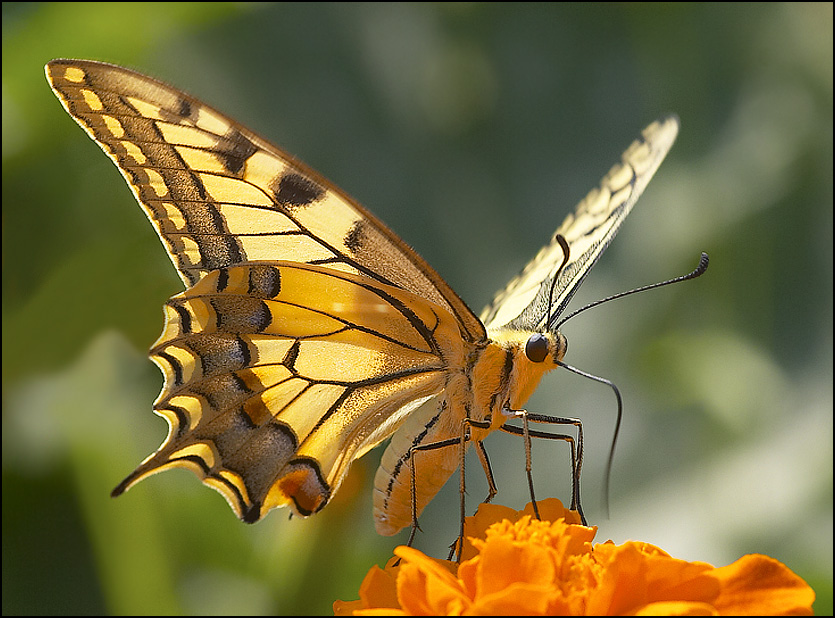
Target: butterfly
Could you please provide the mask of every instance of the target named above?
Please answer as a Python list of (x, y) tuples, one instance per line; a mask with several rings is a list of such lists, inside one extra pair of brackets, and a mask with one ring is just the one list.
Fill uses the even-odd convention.
[(58, 59), (46, 64), (46, 78), (65, 109), (116, 164), (161, 240), (186, 289), (165, 302), (165, 328), (149, 353), (165, 377), (153, 410), (168, 421), (169, 433), (163, 444), (114, 489), (116, 496), (150, 475), (174, 467), (187, 468), (223, 495), (239, 518), (252, 524), (273, 508), (287, 506), (303, 517), (323, 509), (339, 488), (352, 462), (391, 436), (375, 478), (374, 514), (377, 531), (390, 536), (410, 524), (458, 467), (462, 449), (439, 447), (454, 444), (476, 446), (521, 410), (544, 374), (557, 367), (567, 351), (567, 341), (555, 326), (557, 318), (618, 229), (675, 141), (679, 122), (672, 114), (651, 124), (557, 230), (550, 241), (477, 317), (433, 268), (377, 218), (326, 179), (234, 121), (187, 94), (134, 71), (95, 61)]

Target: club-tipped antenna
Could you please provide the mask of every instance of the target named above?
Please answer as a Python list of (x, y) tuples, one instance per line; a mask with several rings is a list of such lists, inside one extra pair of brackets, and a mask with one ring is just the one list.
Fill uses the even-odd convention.
[(633, 294), (668, 285), (696, 278), (702, 275), (707, 270), (709, 262), (709, 258), (707, 253), (702, 251), (698, 266), (691, 272), (685, 275), (677, 277), (667, 280), (647, 285), (623, 292), (592, 302), (570, 313), (557, 322), (553, 329), (556, 330), (567, 321), (580, 313), (598, 305)]
[(557, 234), (554, 238), (563, 250), (564, 258), (561, 264), (555, 273), (551, 280), (551, 285), (549, 290), (548, 309), (548, 314), (546, 323), (546, 327), (551, 323), (553, 307), (553, 298), (554, 292), (560, 273), (568, 262), (570, 255), (570, 249), (567, 241), (562, 234)]

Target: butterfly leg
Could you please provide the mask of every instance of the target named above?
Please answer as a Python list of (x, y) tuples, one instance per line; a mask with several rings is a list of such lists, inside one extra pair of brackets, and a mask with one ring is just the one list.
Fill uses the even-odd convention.
[[(491, 425), (490, 421), (478, 421), (466, 417), (462, 422), (462, 432), (460, 442), (460, 485), (459, 489), (460, 505), (460, 523), (458, 539), (450, 549), (450, 560), (456, 547), (456, 562), (460, 563), (464, 536), (464, 527), (466, 516), (465, 496), (466, 492), (465, 458), (466, 452), (466, 443), (470, 438), (470, 428), (489, 429)], [(477, 439), (479, 457), (488, 480), (490, 500), (497, 492), (492, 474), (482, 442)]]
[[(461, 476), (459, 489), (460, 501), (460, 524), (458, 540), (450, 546), (450, 560), (457, 547), (458, 560), (460, 561), (461, 549), (463, 545), (464, 523), (466, 516), (465, 495), (466, 491), (465, 476), (465, 458), (467, 446), (472, 439), (469, 428), (489, 429), (490, 421), (482, 421), (466, 418), (461, 422), (461, 433), (459, 437), (445, 439), (429, 443), (413, 445), (409, 450), (411, 518), (411, 532), (406, 546), (411, 546), (419, 529), (418, 516), (418, 508), (416, 462), (416, 453), (423, 451), (431, 451), (456, 445), (460, 447), (459, 467)], [(497, 493), (497, 489), (492, 471), (486, 451), (481, 441), (476, 439), (476, 449), (488, 482), (488, 496), (484, 502), (489, 502)]]
[(415, 457), (417, 452), (434, 450), (460, 444), (461, 439), (456, 437), (429, 443), (412, 446), (409, 450), (408, 456), (410, 464), (410, 480), (411, 526), (410, 535), (406, 545), (411, 547), (417, 532), (420, 529), (418, 521), (417, 477), (416, 472), (416, 461)]
[[(538, 509), (536, 503), (532, 478), (531, 445), (530, 437), (565, 441), (569, 443), (571, 450), (572, 495), (570, 509), (575, 510), (579, 513), (583, 524), (586, 525), (586, 520), (582, 510), (580, 495), (580, 477), (583, 459), (583, 438), (582, 423), (579, 419), (531, 414), (524, 410), (504, 411), (507, 416), (520, 418), (523, 424), (521, 428), (505, 423), (499, 428), (504, 432), (516, 435), (522, 436), (525, 442), (526, 464), (526, 471), (532, 503), (535, 515), (539, 517)], [(537, 423), (563, 425), (571, 425), (577, 428), (577, 438), (567, 434), (557, 434), (530, 429), (529, 422)]]
[(475, 444), (476, 450), (487, 479), (488, 485), (488, 496), (483, 501), (483, 503), (490, 503), (497, 494), (498, 490), (495, 482), (487, 452), (482, 441), (476, 441)]

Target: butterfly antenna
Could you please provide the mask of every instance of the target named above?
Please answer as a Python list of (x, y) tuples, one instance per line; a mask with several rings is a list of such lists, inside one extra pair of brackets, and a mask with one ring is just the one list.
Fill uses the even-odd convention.
[(554, 330), (558, 329), (562, 324), (580, 313), (598, 305), (633, 294), (676, 283), (696, 278), (702, 275), (708, 269), (709, 258), (707, 253), (702, 252), (698, 266), (691, 272), (685, 275), (619, 293), (590, 303), (572, 312), (563, 318), (555, 325)]
[[(616, 424), (607, 464), (604, 482), (604, 494), (603, 498), (607, 517), (609, 516), (609, 488), (614, 455), (621, 425), (623, 408), (621, 395), (616, 385), (609, 380), (588, 373), (557, 360), (557, 364), (576, 374), (609, 386), (614, 392), (617, 402), (617, 415)], [(569, 319), (586, 310), (606, 302), (651, 289), (696, 278), (702, 275), (708, 268), (709, 258), (707, 253), (702, 252), (698, 266), (690, 273), (664, 281), (644, 286), (631, 290), (619, 293), (591, 303), (569, 314), (558, 322), (553, 329), (556, 330)], [(564, 238), (558, 235), (557, 239), (563, 247), (567, 257), (568, 249)]]
[(555, 237), (556, 241), (564, 251), (564, 259), (552, 278), (549, 292), (548, 311), (546, 326), (551, 324), (553, 305), (553, 297), (556, 284), (559, 278), (559, 275), (569, 260), (570, 252), (569, 246), (564, 236), (558, 233)]
[(611, 470), (612, 472), (614, 454), (621, 426), (623, 410), (622, 398), (619, 390), (615, 384), (609, 380), (583, 371), (567, 364), (561, 361), (557, 361), (558, 365), (576, 374), (609, 386), (614, 392), (617, 402), (617, 415), (615, 429), (607, 462), (604, 484), (603, 500), (607, 519), (609, 516), (609, 501)]

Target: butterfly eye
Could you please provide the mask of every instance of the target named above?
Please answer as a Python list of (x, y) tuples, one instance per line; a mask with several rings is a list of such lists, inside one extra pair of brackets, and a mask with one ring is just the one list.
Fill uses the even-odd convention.
[(544, 335), (537, 333), (530, 336), (525, 347), (525, 353), (528, 359), (532, 362), (539, 363), (545, 360), (548, 354), (549, 348), (548, 341)]

